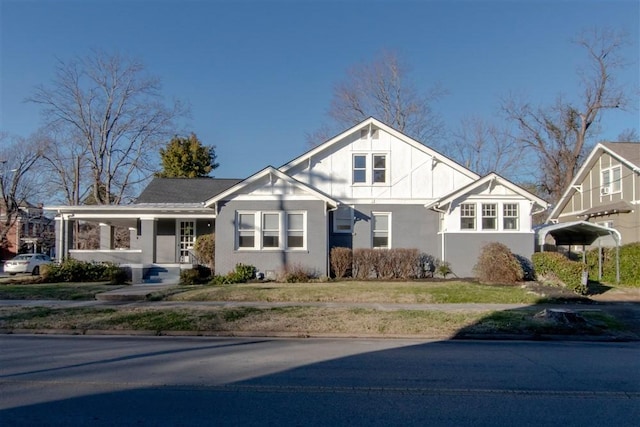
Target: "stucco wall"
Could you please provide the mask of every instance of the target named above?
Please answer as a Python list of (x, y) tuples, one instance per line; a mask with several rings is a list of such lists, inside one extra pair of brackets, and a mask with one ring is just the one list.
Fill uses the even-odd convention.
[(353, 234), (333, 233), (333, 224), (331, 224), (331, 247), (372, 248), (372, 225), (371, 218), (372, 212), (391, 213), (391, 248), (416, 248), (425, 253), (438, 257), (440, 250), (440, 242), (438, 234), (438, 227), (439, 215), (435, 212), (426, 209), (421, 205), (355, 205), (354, 210), (356, 219)]
[[(287, 266), (299, 265), (315, 271), (319, 274), (323, 275), (327, 274), (327, 218), (325, 203), (321, 201), (274, 201), (234, 201), (228, 202), (221, 208), (216, 220), (215, 270), (217, 274), (225, 274), (233, 270), (238, 263), (253, 265), (260, 271), (264, 273), (268, 271), (276, 273), (280, 272)], [(307, 241), (306, 250), (236, 250), (235, 245), (235, 215), (237, 210), (250, 211), (307, 211), (306, 219)]]

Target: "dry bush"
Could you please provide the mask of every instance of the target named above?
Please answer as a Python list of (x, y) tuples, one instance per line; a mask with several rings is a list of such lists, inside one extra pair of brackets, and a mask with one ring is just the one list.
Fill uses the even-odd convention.
[(318, 277), (318, 275), (316, 271), (300, 264), (296, 264), (292, 265), (287, 265), (282, 273), (278, 276), (278, 282), (295, 283), (302, 283), (309, 282)]
[(200, 261), (206, 264), (206, 265), (213, 273), (215, 270), (215, 234), (213, 233), (202, 235), (197, 237), (194, 247), (194, 251), (199, 260)]
[(370, 278), (374, 270), (374, 266), (376, 262), (376, 255), (373, 250), (369, 249), (358, 248), (353, 250), (353, 270), (352, 275), (353, 277), (361, 280)]
[(474, 269), (477, 279), (482, 282), (497, 283), (513, 283), (523, 280), (524, 274), (521, 264), (506, 245), (496, 242), (492, 242), (483, 246)]
[(353, 258), (353, 254), (351, 249), (344, 247), (333, 247), (330, 252), (330, 257), (331, 267), (334, 275), (337, 280), (339, 280), (346, 276), (352, 268)]

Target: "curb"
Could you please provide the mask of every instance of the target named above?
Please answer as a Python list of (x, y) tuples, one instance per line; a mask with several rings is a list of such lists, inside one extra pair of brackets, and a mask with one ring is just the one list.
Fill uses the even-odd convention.
[(474, 340), (485, 341), (567, 341), (590, 342), (640, 342), (640, 337), (632, 336), (562, 335), (540, 334), (473, 334), (451, 335), (400, 335), (392, 334), (388, 335), (374, 334), (342, 334), (320, 333), (292, 332), (240, 331), (165, 331), (143, 330), (98, 330), (90, 329), (86, 330), (72, 329), (0, 329), (0, 335), (72, 335), (95, 336), (144, 336), (193, 337), (227, 337), (258, 338), (277, 338), (298, 339), (317, 338), (340, 339), (401, 339), (470, 341)]

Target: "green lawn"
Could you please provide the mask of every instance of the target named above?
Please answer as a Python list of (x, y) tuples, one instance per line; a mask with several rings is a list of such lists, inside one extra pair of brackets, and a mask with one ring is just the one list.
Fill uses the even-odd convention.
[(98, 283), (67, 283), (45, 284), (4, 284), (0, 285), (0, 299), (11, 300), (19, 299), (26, 300), (94, 300), (96, 294), (119, 288), (120, 286), (109, 285), (102, 282)]
[(419, 282), (343, 281), (341, 282), (311, 283), (257, 283), (211, 286), (205, 286), (172, 295), (167, 298), (174, 301), (230, 301), (301, 302), (391, 303), (534, 303), (540, 298), (521, 286), (491, 285), (484, 285), (472, 282), (453, 281), (439, 282)]

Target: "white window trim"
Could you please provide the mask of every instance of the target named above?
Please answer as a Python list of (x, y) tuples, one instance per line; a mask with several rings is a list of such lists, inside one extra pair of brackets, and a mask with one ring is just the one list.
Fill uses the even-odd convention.
[[(520, 215), (520, 207), (519, 203), (513, 202), (500, 202), (501, 208), (500, 212), (502, 217), (500, 219), (501, 230), (507, 232), (515, 232), (520, 230), (520, 222), (521, 224)], [(516, 215), (514, 216), (505, 216), (505, 209), (507, 205), (515, 205)], [(505, 228), (505, 220), (510, 218), (515, 218), (516, 227), (512, 229)]]
[[(286, 211), (266, 210), (262, 211), (242, 210), (236, 211), (236, 219), (234, 228), (235, 244), (234, 243), (235, 250), (240, 252), (247, 251), (261, 251), (265, 252), (286, 251), (306, 251), (308, 238), (307, 211), (296, 210)], [(303, 247), (287, 247), (288, 228), (287, 219), (287, 214), (303, 214)], [(278, 243), (279, 247), (263, 247), (263, 229), (264, 214), (278, 214), (279, 228)], [(254, 215), (254, 247), (239, 247), (239, 219), (240, 215)]]
[[(374, 151), (376, 152), (366, 151), (364, 152), (360, 151), (352, 153), (351, 168), (351, 182), (353, 186), (367, 186), (386, 187), (391, 186), (391, 152), (384, 152)], [(374, 182), (374, 156), (385, 156), (385, 182)], [(354, 174), (356, 170), (355, 165), (355, 156), (365, 156), (365, 169), (364, 167), (365, 179), (363, 182), (355, 182), (354, 178)], [(361, 167), (357, 170), (363, 170)]]
[[(460, 231), (465, 232), (476, 232), (478, 228), (477, 226), (478, 218), (478, 208), (477, 203), (473, 202), (465, 202), (460, 204), (459, 209), (459, 218), (458, 227)], [(462, 218), (470, 218), (472, 217), (462, 215), (462, 205), (474, 205), (474, 210), (473, 223), (474, 227), (470, 229), (468, 228), (462, 228)]]
[[(371, 224), (370, 243), (372, 249), (392, 249), (392, 212), (381, 212), (375, 211), (371, 213)], [(374, 228), (373, 221), (374, 216), (387, 216), (388, 220), (388, 242), (387, 247), (374, 247), (374, 236), (375, 232)]]
[[(480, 205), (480, 220), (481, 230), (494, 231), (499, 231), (498, 216), (498, 212), (500, 203), (496, 202), (481, 202)], [(485, 218), (494, 220), (494, 228), (484, 228), (484, 220)], [(493, 216), (485, 216), (485, 206), (489, 207), (493, 206)]]
[[(617, 164), (606, 168), (601, 169), (600, 173), (601, 187), (600, 196), (601, 198), (609, 195), (621, 193), (622, 191), (622, 165)], [(605, 172), (609, 172), (609, 181), (606, 185), (604, 182), (604, 176)], [(617, 170), (619, 174), (619, 178), (616, 180), (613, 179), (615, 170)], [(616, 190), (614, 190), (614, 183), (617, 183), (619, 188)]]

